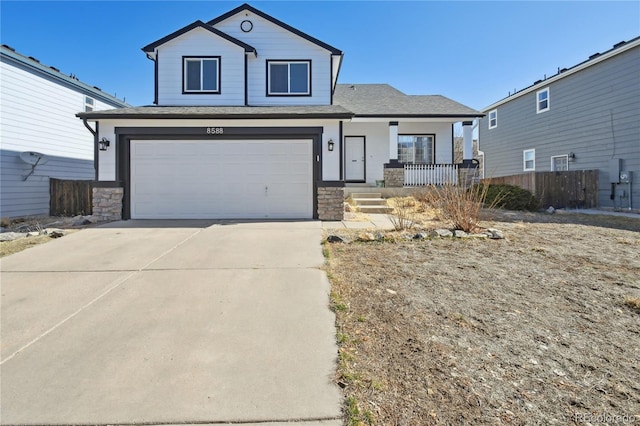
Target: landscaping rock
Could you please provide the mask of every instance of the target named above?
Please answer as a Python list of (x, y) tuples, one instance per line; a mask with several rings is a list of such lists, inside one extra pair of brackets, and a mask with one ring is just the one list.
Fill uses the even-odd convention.
[(461, 230), (454, 230), (453, 235), (457, 238), (466, 238), (470, 235), (465, 232)]
[(344, 211), (347, 212), (353, 212), (354, 210), (349, 203), (344, 203)]
[(413, 239), (419, 240), (417, 239), (424, 239), (428, 238), (429, 235), (427, 233), (423, 232), (419, 232), (419, 233), (414, 234)]
[(375, 241), (377, 240), (376, 236), (372, 233), (368, 232), (364, 232), (360, 234), (359, 233), (358, 239), (359, 241), (363, 241), (367, 242), (371, 241)]
[(8, 241), (12, 241), (27, 237), (27, 233), (11, 232), (5, 232), (0, 234), (0, 242)]
[(489, 238), (489, 235), (486, 233), (481, 233), (477, 234), (475, 233), (471, 233), (473, 234), (468, 234), (467, 236), (472, 238), (485, 239)]
[(339, 236), (335, 235), (331, 235), (327, 237), (326, 241), (330, 243), (346, 243), (346, 240)]
[(450, 230), (446, 229), (436, 229), (431, 231), (429, 234), (432, 237), (451, 237), (454, 235), (453, 234)]
[(548, 206), (550, 207), (545, 211), (549, 214), (553, 214), (554, 213), (556, 209), (552, 206)]
[(48, 228), (42, 231), (43, 236), (44, 235), (48, 235), (52, 238), (57, 238), (61, 237), (65, 235), (65, 231), (61, 229), (53, 228)]
[(504, 239), (504, 237), (503, 232), (497, 229), (493, 228), (488, 228), (487, 231), (489, 235), (489, 238), (494, 239)]
[(28, 232), (26, 236), (29, 237), (35, 237), (41, 235), (40, 232), (36, 231), (30, 231), (32, 232)]

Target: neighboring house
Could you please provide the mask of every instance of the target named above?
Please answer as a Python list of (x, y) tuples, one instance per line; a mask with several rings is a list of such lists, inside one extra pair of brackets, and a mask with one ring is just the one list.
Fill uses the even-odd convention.
[[(497, 177), (532, 172), (597, 169), (599, 178), (598, 187), (598, 206), (603, 207), (629, 207), (631, 200), (637, 206), (640, 201), (640, 37), (624, 42), (620, 42), (610, 50), (592, 55), (589, 59), (571, 68), (561, 69), (558, 73), (489, 106), (482, 111), (487, 115), (479, 123), (480, 147), (485, 155), (485, 177)], [(619, 174), (631, 170), (635, 184), (628, 184)]]
[[(75, 77), (62, 74), (58, 69), (41, 64), (37, 59), (21, 55), (8, 46), (2, 44), (0, 57), (0, 217), (14, 217), (32, 215), (45, 215), (49, 213), (49, 178), (89, 180), (96, 178), (94, 163), (95, 148), (94, 138), (75, 115), (81, 110), (88, 111), (115, 108), (129, 105), (103, 92), (97, 88), (78, 81)], [(26, 152), (34, 152), (32, 155), (22, 154)]]
[(206, 23), (197, 21), (143, 48), (146, 55), (155, 64), (155, 105), (78, 114), (84, 121), (99, 122), (99, 138), (111, 141), (111, 147), (99, 153), (99, 180), (103, 182), (102, 197), (113, 201), (114, 194), (122, 194), (122, 203), (97, 214), (109, 217), (109, 212), (121, 212), (123, 218), (299, 218), (340, 219), (343, 214), (343, 194), (345, 183), (354, 182), (373, 186), (388, 175), (390, 184), (403, 185), (404, 164), (417, 163), (451, 173), (457, 169), (453, 164), (453, 123), (464, 121), (468, 138), (467, 163), (471, 162), (471, 121), (483, 114), (441, 96), (408, 96), (386, 84), (337, 84), (343, 52), (245, 4)]

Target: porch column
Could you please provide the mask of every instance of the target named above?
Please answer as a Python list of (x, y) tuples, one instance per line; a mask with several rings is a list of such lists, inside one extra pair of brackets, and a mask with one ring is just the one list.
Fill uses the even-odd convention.
[(462, 123), (463, 133), (463, 163), (470, 162), (473, 158), (473, 145), (472, 147), (473, 142), (472, 129), (473, 121), (465, 121)]
[(389, 122), (389, 158), (390, 162), (397, 162), (398, 158), (398, 122)]

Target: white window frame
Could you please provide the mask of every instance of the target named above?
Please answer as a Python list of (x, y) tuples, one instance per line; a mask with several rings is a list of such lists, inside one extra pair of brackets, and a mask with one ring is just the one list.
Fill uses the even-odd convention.
[[(548, 111), (550, 108), (550, 98), (549, 87), (545, 88), (536, 92), (536, 110), (538, 114), (544, 112)], [(546, 99), (545, 99), (541, 101), (540, 98), (540, 94), (545, 93), (546, 91)], [(546, 107), (542, 108), (541, 107), (541, 103), (543, 102), (546, 101)]]
[[(312, 92), (311, 91), (312, 80), (311, 67), (312, 65), (311, 60), (267, 60), (266, 69), (267, 67), (267, 96), (311, 96)], [(271, 65), (282, 65), (284, 64), (288, 65), (288, 88), (287, 92), (273, 92), (271, 89)], [(307, 65), (307, 92), (291, 92), (291, 64), (303, 64)]]
[(85, 96), (84, 99), (84, 111), (86, 112), (90, 112), (95, 110), (95, 99), (89, 96)]
[[(398, 134), (398, 158), (402, 163), (401, 158), (400, 137), (409, 137), (413, 138), (411, 150), (412, 150), (412, 158), (407, 162), (403, 162), (406, 164), (435, 164), (435, 148), (436, 134)], [(421, 138), (430, 138), (431, 140), (429, 155), (431, 162), (427, 163), (418, 159), (420, 161), (416, 161), (416, 139), (420, 137)]]
[[(525, 149), (527, 150), (523, 150), (523, 171), (535, 171), (535, 149)], [(527, 168), (527, 161), (533, 161), (533, 166), (529, 168)], [(527, 160), (527, 154), (531, 154), (530, 153), (532, 154), (532, 158), (531, 160)]]
[[(492, 129), (497, 128), (497, 109), (494, 109), (488, 113), (488, 129)], [(494, 115), (493, 119), (491, 118), (492, 114)], [(494, 123), (492, 126), (492, 121), (494, 121)]]
[(566, 171), (570, 170), (569, 169), (569, 157), (566, 153), (565, 155), (561, 155), (551, 156), (551, 165), (550, 170), (553, 171), (557, 171), (555, 168), (555, 166), (554, 159), (561, 158), (565, 158), (566, 160), (567, 167)]
[[(182, 90), (183, 94), (221, 94), (221, 56), (183, 56), (183, 85)], [(203, 65), (204, 61), (216, 61), (216, 89), (213, 90), (209, 89), (203, 89), (204, 79), (204, 72)], [(195, 90), (193, 89), (189, 90), (187, 83), (188, 76), (187, 69), (187, 62), (200, 62), (200, 89)]]

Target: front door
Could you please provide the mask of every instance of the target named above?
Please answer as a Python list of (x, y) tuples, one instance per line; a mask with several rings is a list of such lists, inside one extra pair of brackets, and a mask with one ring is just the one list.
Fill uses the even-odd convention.
[(345, 181), (352, 182), (365, 182), (365, 136), (345, 136)]

